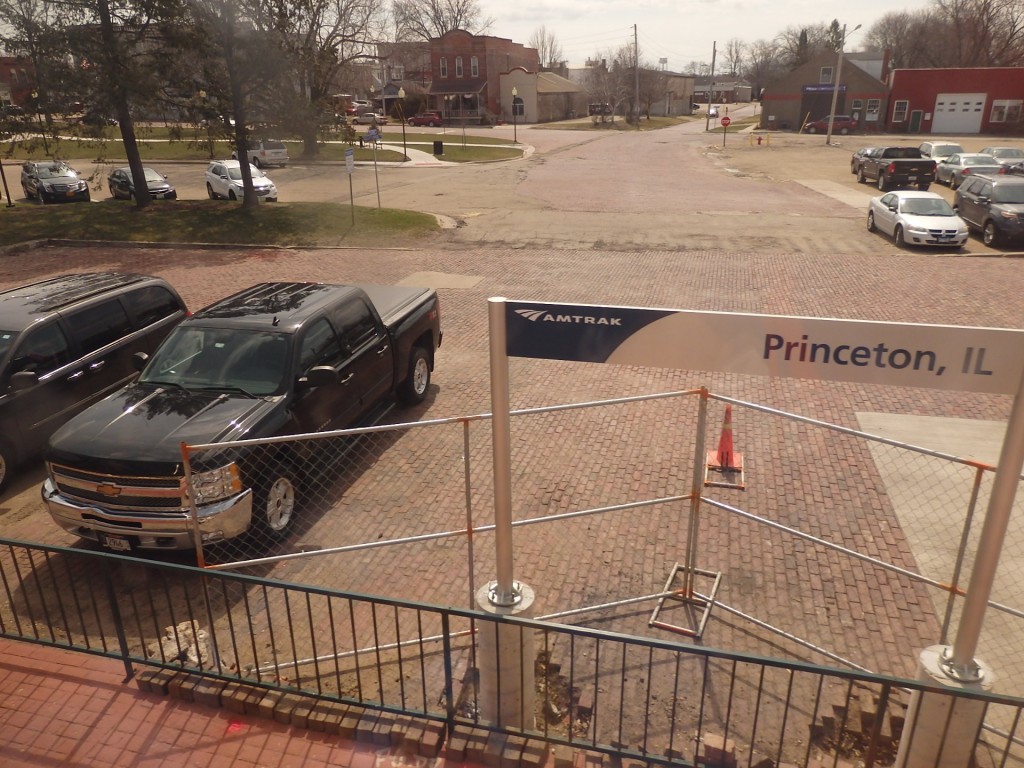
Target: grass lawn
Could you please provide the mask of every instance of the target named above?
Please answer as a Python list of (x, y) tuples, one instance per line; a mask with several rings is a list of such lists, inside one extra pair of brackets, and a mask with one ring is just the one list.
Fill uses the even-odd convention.
[(18, 205), (12, 208), (0, 207), (0, 247), (47, 237), (67, 239), (143, 242), (195, 242), (229, 244), (258, 244), (272, 246), (410, 246), (440, 230), (433, 216), (416, 212), (355, 206), (352, 224), (352, 209), (348, 204), (326, 203), (266, 203), (253, 210), (243, 210), (239, 203), (226, 201), (156, 201), (141, 212), (130, 201), (110, 200), (94, 203), (70, 203), (58, 205)]

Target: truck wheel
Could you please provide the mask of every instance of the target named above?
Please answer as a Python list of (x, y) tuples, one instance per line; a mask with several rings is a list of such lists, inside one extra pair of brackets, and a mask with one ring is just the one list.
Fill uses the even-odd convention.
[(857, 176), (857, 181), (862, 184), (866, 183), (866, 177), (864, 171), (863, 166), (858, 169)]
[(424, 401), (430, 382), (430, 361), (429, 354), (421, 347), (414, 347), (410, 353), (408, 365), (407, 376), (400, 386), (398, 394), (401, 402), (406, 405), (415, 405)]
[(883, 192), (887, 190), (887, 184), (885, 176), (883, 173), (879, 172), (877, 179), (877, 189)]
[(292, 469), (287, 464), (274, 467), (254, 498), (254, 515), (262, 532), (275, 539), (283, 538), (295, 517), (297, 505), (297, 493)]

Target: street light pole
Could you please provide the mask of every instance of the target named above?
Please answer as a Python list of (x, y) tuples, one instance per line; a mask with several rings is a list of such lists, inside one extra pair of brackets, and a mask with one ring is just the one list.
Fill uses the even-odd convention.
[[(835, 113), (837, 106), (838, 93), (840, 87), (846, 35), (846, 24), (843, 24), (842, 32), (838, 54), (838, 60), (831, 104), (826, 140), (826, 145), (830, 145), (832, 136)], [(860, 29), (861, 25), (859, 24), (850, 32), (852, 33)]]
[(518, 92), (517, 87), (513, 86), (511, 93), (512, 95), (512, 107), (514, 127), (514, 143), (517, 143), (517, 119), (518, 111), (517, 100)]
[(404, 161), (408, 161), (406, 135), (406, 120), (404, 112), (404, 99), (406, 95), (404, 88), (399, 87), (398, 94), (399, 101), (398, 105), (402, 124), (403, 142), (403, 153)]

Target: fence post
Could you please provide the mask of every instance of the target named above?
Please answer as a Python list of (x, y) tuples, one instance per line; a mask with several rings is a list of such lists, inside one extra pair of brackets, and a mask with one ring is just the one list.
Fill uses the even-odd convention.
[(103, 578), (108, 597), (112, 617), (126, 674), (125, 683), (134, 677), (134, 669), (130, 659), (130, 653), (122, 619), (119, 608), (116, 594), (110, 572), (111, 567), (109, 562), (103, 566)]

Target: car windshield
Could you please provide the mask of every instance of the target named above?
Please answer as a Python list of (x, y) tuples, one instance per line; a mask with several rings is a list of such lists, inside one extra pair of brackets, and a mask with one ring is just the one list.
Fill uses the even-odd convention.
[(162, 183), (164, 180), (163, 176), (158, 172), (153, 169), (149, 168), (144, 168), (145, 178), (147, 182), (155, 182)]
[(42, 179), (68, 177), (76, 175), (69, 166), (63, 165), (52, 165), (38, 168), (37, 173), (38, 178)]
[(0, 361), (2, 361), (9, 351), (18, 335), (18, 333), (13, 331), (4, 331), (0, 330)]
[(1024, 185), (1015, 185), (1011, 186), (997, 187), (993, 190), (991, 198), (993, 202), (1015, 204), (1024, 204)]
[(139, 379), (140, 383), (179, 387), (190, 390), (240, 391), (257, 396), (280, 394), (286, 386), (285, 373), (288, 369), (289, 335), (275, 332), (189, 326), (176, 328), (154, 354)]
[(963, 148), (958, 145), (941, 145), (933, 148), (931, 154), (934, 156), (944, 157), (962, 152)]
[(993, 150), (991, 154), (999, 158), (1024, 158), (1024, 150), (1013, 148), (1002, 148)]
[[(229, 179), (236, 181), (241, 180), (242, 176), (240, 167), (229, 167), (227, 170)], [(254, 166), (250, 164), (251, 177), (255, 179), (264, 177), (264, 174)]]
[(928, 198), (908, 198), (903, 201), (902, 209), (904, 213), (917, 215), (932, 216), (953, 216), (954, 212), (950, 205), (944, 199)]

